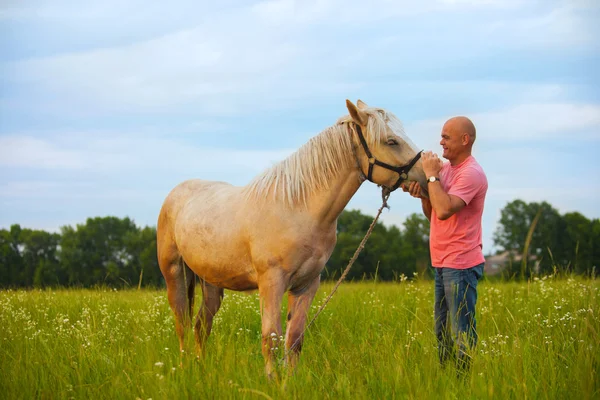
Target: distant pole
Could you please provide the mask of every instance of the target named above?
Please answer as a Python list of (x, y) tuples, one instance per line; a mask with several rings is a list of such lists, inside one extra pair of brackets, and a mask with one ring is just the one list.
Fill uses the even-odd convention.
[(141, 288), (142, 281), (143, 275), (143, 266), (141, 269), (138, 285), (138, 292)]
[(528, 258), (529, 248), (532, 238), (535, 229), (542, 212), (542, 208), (540, 207), (531, 224), (528, 232), (524, 246), (521, 264), (521, 279), (525, 279), (525, 274), (528, 264)]

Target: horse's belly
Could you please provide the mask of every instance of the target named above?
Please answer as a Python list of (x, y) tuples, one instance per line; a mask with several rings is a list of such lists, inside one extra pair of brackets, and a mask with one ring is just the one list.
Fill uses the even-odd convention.
[(242, 268), (238, 265), (231, 265), (207, 264), (205, 265), (200, 265), (192, 269), (202, 279), (214, 286), (231, 290), (242, 291), (253, 290), (258, 288), (256, 272), (251, 267), (250, 269)]
[(215, 286), (232, 290), (251, 290), (257, 288), (257, 277), (254, 269), (247, 255), (240, 251), (240, 247), (236, 248), (217, 243), (211, 245), (197, 246), (182, 246), (181, 253), (186, 263), (194, 273), (207, 282)]

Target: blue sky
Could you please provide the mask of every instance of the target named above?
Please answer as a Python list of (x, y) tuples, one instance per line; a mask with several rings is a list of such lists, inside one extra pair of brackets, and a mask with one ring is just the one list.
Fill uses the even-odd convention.
[[(140, 225), (154, 225), (164, 197), (177, 183), (190, 178), (221, 180), (243, 186), (264, 169), (281, 160), (346, 113), (345, 99), (360, 99), (393, 112), (404, 122), (406, 132), (418, 146), (440, 152), (439, 133), (444, 120), (455, 115), (469, 115), (479, 131), (474, 154), (488, 175), (489, 188), (484, 217), (484, 252), (492, 251), (492, 237), (502, 207), (514, 199), (549, 202), (562, 212), (578, 211), (590, 218), (600, 218), (600, 163), (598, 155), (600, 140), (600, 3), (594, 0), (535, 1), (507, 0), (344, 1), (340, 0), (220, 1), (147, 2), (138, 0), (6, 1), (0, 7), (0, 227), (18, 223), (26, 227), (58, 231), (60, 226), (84, 222), (88, 216), (130, 216)], [(383, 223), (399, 225), (409, 214), (420, 211), (420, 203), (403, 193), (394, 193)], [(381, 200), (377, 187), (366, 182), (348, 206), (374, 216)]]

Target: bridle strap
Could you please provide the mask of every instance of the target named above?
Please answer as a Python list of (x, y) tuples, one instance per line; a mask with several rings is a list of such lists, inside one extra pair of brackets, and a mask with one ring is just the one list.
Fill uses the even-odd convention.
[(374, 165), (377, 165), (384, 168), (399, 173), (399, 178), (390, 190), (390, 192), (396, 190), (402, 183), (404, 181), (408, 179), (408, 173), (421, 157), (423, 151), (421, 149), (409, 163), (403, 166), (394, 166), (378, 160), (372, 155), (361, 129), (360, 125), (355, 124), (356, 131), (364, 151), (368, 158), (369, 165), (368, 170), (367, 179), (373, 183), (372, 176)]

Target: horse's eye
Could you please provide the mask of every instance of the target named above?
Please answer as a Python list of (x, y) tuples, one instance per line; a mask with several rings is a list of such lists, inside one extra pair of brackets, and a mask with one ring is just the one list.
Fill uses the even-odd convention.
[(398, 141), (395, 139), (388, 139), (387, 144), (393, 146), (394, 146), (398, 145)]

